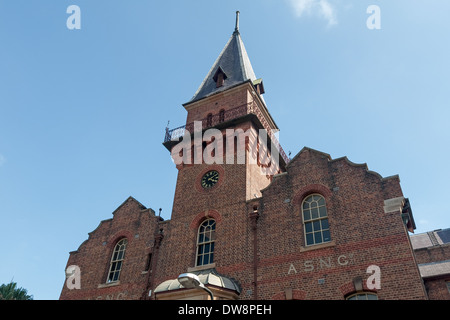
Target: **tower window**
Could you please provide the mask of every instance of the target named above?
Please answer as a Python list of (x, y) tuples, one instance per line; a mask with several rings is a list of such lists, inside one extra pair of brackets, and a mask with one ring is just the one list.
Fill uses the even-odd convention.
[(325, 199), (321, 195), (315, 194), (307, 197), (304, 201), (302, 205), (302, 209), (304, 226), (306, 242), (306, 245), (312, 245), (319, 244), (331, 241), (328, 219), (326, 206)]
[(220, 66), (219, 67), (213, 77), (213, 79), (216, 83), (216, 88), (223, 86), (224, 82), (227, 78), (226, 74), (224, 72)]
[(108, 277), (107, 282), (114, 282), (119, 280), (120, 274), (122, 267), (126, 249), (127, 243), (128, 242), (126, 238), (124, 238), (117, 243), (114, 249), (113, 254), (111, 258), (109, 274)]
[(212, 126), (212, 122), (213, 116), (210, 112), (207, 116), (207, 121), (206, 125), (207, 127), (211, 127)]
[(216, 224), (214, 219), (208, 219), (203, 222), (200, 226), (198, 231), (197, 246), (197, 257), (196, 266), (200, 266), (210, 264), (214, 262), (214, 255), (215, 233), (215, 226)]

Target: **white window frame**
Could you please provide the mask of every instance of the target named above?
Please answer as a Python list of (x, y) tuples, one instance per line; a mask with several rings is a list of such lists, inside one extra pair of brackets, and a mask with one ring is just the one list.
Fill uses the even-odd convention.
[[(305, 242), (305, 246), (310, 246), (322, 244), (326, 243), (331, 242), (331, 235), (329, 225), (329, 219), (327, 207), (326, 203), (326, 199), (321, 194), (316, 193), (307, 195), (302, 202), (301, 207), (304, 235)], [(317, 209), (317, 216), (313, 218), (313, 209)], [(320, 237), (321, 241), (317, 241), (316, 236), (317, 233), (320, 233)], [(312, 207), (311, 204), (313, 202), (317, 203), (317, 207)], [(305, 209), (305, 203), (309, 202), (309, 207)], [(317, 200), (314, 200), (314, 197), (321, 197)], [(323, 199), (323, 205), (318, 203)], [(312, 235), (312, 243), (310, 240), (310, 235)], [(326, 240), (323, 239), (326, 235)], [(310, 226), (310, 228), (306, 226)], [(317, 229), (317, 225), (319, 226)]]
[[(216, 222), (213, 218), (207, 219), (203, 221), (200, 225), (198, 229), (197, 236), (196, 259), (195, 264), (197, 266), (202, 266), (214, 263), (214, 260), (215, 233)], [(202, 228), (209, 228), (206, 230), (202, 231)]]
[[(356, 292), (346, 297), (346, 300), (378, 300), (378, 295), (372, 292)], [(369, 299), (369, 296), (375, 297), (377, 299)], [(357, 299), (352, 299), (352, 298), (356, 298)]]
[(123, 267), (123, 262), (125, 257), (125, 253), (128, 242), (129, 241), (125, 238), (121, 238), (116, 244), (114, 248), (113, 252), (111, 256), (110, 266), (108, 274), (107, 281), (105, 282), (109, 283), (118, 282), (120, 278), (120, 274)]

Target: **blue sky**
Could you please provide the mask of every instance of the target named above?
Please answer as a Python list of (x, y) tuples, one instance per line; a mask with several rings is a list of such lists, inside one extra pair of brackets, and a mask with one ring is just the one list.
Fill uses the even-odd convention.
[[(58, 299), (65, 279), (64, 271), (70, 251), (76, 250), (101, 221), (112, 217), (111, 213), (130, 196), (156, 211), (161, 207), (163, 218), (170, 219), (177, 171), (162, 143), (167, 122), (171, 128), (185, 124), (186, 113), (181, 104), (190, 100), (234, 30), (235, 11), (240, 10), (240, 31), (257, 77), (263, 78), (266, 91), (264, 98), (279, 128), (282, 147), (294, 156), (305, 146), (328, 153), (334, 158), (346, 156), (354, 163), (367, 163), (369, 168), (385, 177), (399, 174), (404, 194), (410, 200), (419, 233), (450, 226), (449, 212), (445, 200), (450, 193), (449, 147), (450, 33), (449, 0), (257, 0), (239, 1), (193, 0), (189, 1), (97, 0), (0, 0), (0, 223), (2, 238), (0, 253), (0, 283), (15, 281), (37, 299)], [(81, 8), (81, 30), (68, 30), (66, 8), (74, 4)], [(366, 25), (369, 5), (378, 5), (381, 10), (381, 30), (369, 30)]]

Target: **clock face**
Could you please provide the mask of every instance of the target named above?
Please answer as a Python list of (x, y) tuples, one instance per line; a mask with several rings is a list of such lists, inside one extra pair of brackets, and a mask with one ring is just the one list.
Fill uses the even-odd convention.
[(217, 171), (213, 170), (208, 172), (202, 177), (201, 182), (201, 186), (206, 189), (210, 188), (216, 184), (218, 182), (219, 178), (219, 174)]

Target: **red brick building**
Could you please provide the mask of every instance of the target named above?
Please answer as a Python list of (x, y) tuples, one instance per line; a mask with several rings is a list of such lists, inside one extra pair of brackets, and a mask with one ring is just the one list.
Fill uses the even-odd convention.
[[(78, 279), (69, 274), (59, 299), (205, 299), (211, 296), (203, 289), (183, 287), (177, 279), (180, 274), (192, 272), (219, 299), (426, 299), (434, 296), (432, 285), (426, 290), (408, 232), (415, 228), (409, 202), (403, 195), (398, 176), (382, 177), (363, 164), (355, 164), (346, 158), (332, 159), (328, 154), (304, 147), (292, 160), (287, 157), (272, 132), (278, 128), (263, 98), (264, 88), (262, 80), (256, 78), (239, 32), (237, 18), (236, 29), (192, 99), (183, 105), (187, 112), (186, 126), (166, 131), (164, 145), (177, 160), (178, 175), (171, 219), (166, 221), (131, 197), (113, 212), (113, 218), (101, 222), (77, 251), (71, 252), (67, 266), (78, 266), (80, 273)], [(267, 144), (260, 136), (267, 132)], [(72, 287), (78, 280), (79, 288)]]
[(424, 281), (425, 286), (430, 300), (450, 300), (450, 229), (445, 229), (443, 230), (437, 230), (411, 236), (411, 240), (421, 275)]

